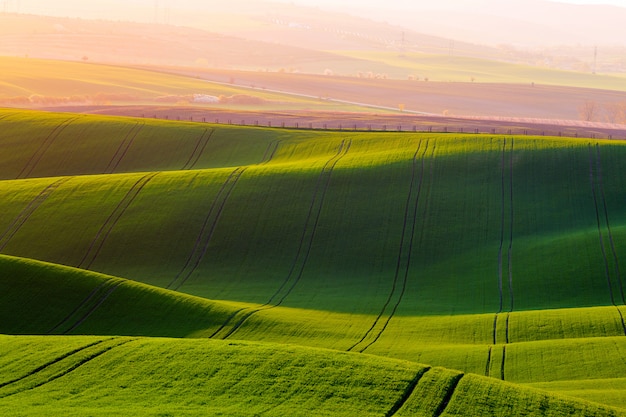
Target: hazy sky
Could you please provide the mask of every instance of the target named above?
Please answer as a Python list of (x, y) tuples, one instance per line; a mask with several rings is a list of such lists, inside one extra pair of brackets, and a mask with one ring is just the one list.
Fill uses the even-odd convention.
[[(30, 11), (36, 8), (49, 9), (65, 9), (69, 7), (75, 7), (86, 11), (91, 7), (100, 8), (108, 4), (114, 3), (132, 5), (142, 5), (153, 7), (158, 3), (162, 6), (166, 6), (174, 8), (178, 6), (193, 6), (205, 9), (210, 8), (212, 3), (224, 3), (220, 0), (135, 0), (115, 1), (92, 0), (88, 2), (73, 0), (56, 0), (52, 2), (48, 0), (1, 0), (0, 3), (14, 9), (18, 8)], [(389, 6), (396, 8), (407, 7), (411, 8), (422, 7), (430, 8), (449, 7), (456, 7), (464, 9), (471, 8), (473, 4), (480, 3), (493, 2), (493, 0), (439, 0), (435, 1), (429, 0), (354, 0), (273, 0), (278, 2), (302, 4), (314, 6), (346, 6), (361, 7), (365, 5), (379, 8)], [(626, 0), (557, 0), (563, 3), (586, 4), (609, 4), (626, 8)], [(501, 6), (507, 3), (507, 0), (496, 1)]]
[[(377, 0), (275, 0), (282, 2), (318, 6), (346, 6), (361, 7), (365, 5), (378, 8), (388, 6), (396, 8), (406, 7), (413, 8), (421, 7), (426, 8), (455, 8), (470, 9), (474, 3), (487, 3), (491, 0), (440, 0), (436, 1), (428, 0), (387, 0), (383, 1)], [(626, 8), (626, 0), (548, 0), (555, 2), (577, 4), (601, 4), (618, 6)], [(507, 3), (507, 0), (502, 0), (497, 2), (502, 5)]]
[[(209, 22), (212, 15), (252, 11), (259, 13), (270, 11), (267, 2), (305, 5), (348, 13), (413, 29), (419, 20), (419, 31), (441, 37), (461, 39), (477, 43), (508, 43), (516, 45), (557, 44), (613, 44), (626, 45), (626, 34), (623, 30), (626, 13), (626, 0), (559, 0), (550, 4), (548, 0), (88, 0), (0, 0), (0, 4), (6, 11), (59, 16), (129, 20), (147, 22), (165, 22), (168, 15), (167, 22), (179, 25), (186, 25), (188, 14), (192, 14), (196, 27), (203, 22)], [(602, 8), (594, 10), (567, 10), (565, 14), (554, 3), (587, 4), (608, 4), (621, 7), (618, 14), (611, 8)], [(474, 25), (467, 25), (468, 21), (479, 22)], [(210, 22), (202, 29), (211, 29)], [(500, 26), (493, 26), (495, 20)], [(484, 30), (487, 25), (491, 31)], [(582, 26), (588, 30), (579, 30)]]
[[(214, 7), (223, 10), (232, 4), (233, 13), (238, 11), (237, 2), (230, 2), (222, 0), (66, 0), (0, 0), (0, 7), (6, 11), (39, 14), (77, 16), (93, 18), (101, 16), (109, 19), (112, 15), (124, 19), (129, 9), (144, 10), (146, 15), (157, 7), (161, 9), (195, 9), (209, 11)], [(513, 3), (526, 5), (537, 1), (535, 0), (389, 0), (268, 0), (280, 3), (291, 3), (338, 10), (351, 11), (357, 13), (365, 9), (383, 11), (414, 10), (454, 10), (459, 12), (470, 11), (477, 8), (488, 10), (491, 4), (501, 10)], [(558, 0), (562, 3), (585, 4), (609, 4), (626, 8), (626, 0)]]

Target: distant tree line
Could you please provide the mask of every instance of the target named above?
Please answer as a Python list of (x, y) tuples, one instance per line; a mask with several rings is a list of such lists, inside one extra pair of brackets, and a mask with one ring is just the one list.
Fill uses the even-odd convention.
[(592, 100), (588, 100), (579, 106), (578, 111), (580, 119), (586, 121), (604, 121), (609, 123), (626, 124), (626, 101), (618, 102), (605, 103), (601, 105)]

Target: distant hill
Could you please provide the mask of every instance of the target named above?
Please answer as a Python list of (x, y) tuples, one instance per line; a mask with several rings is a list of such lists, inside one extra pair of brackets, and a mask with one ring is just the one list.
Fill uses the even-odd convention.
[[(626, 41), (621, 30), (622, 23), (626, 18), (626, 8), (596, 5), (576, 6), (545, 0), (505, 2), (482, 0), (463, 2), (440, 1), (429, 4), (388, 2), (376, 5), (342, 6), (334, 2), (312, 3), (312, 7), (296, 4), (265, 1), (236, 0), (224, 5), (213, 3), (200, 6), (188, 0), (155, 2), (149, 1), (126, 4), (121, 1), (92, 1), (89, 9), (80, 6), (80, 2), (67, 1), (53, 7), (42, 1), (33, 0), (19, 8), (9, 3), (7, 11), (36, 14), (79, 17), (89, 19), (120, 21), (120, 9), (124, 10), (123, 21), (156, 24), (171, 35), (184, 27), (246, 40), (253, 43), (262, 41), (282, 48), (288, 46), (311, 51), (358, 50), (381, 51), (386, 50), (419, 52), (491, 59), (590, 72), (594, 70), (604, 73), (626, 72)], [(287, 60), (283, 56), (279, 65), (271, 60), (261, 65), (278, 65), (286, 68), (298, 66), (298, 59)], [(276, 52), (257, 44), (256, 51), (268, 57), (274, 56)], [(189, 42), (181, 42), (173, 55), (179, 56), (190, 47)], [(146, 57), (141, 48), (136, 54), (135, 62)], [(206, 45), (195, 43), (196, 50), (209, 50)], [(595, 45), (599, 47), (598, 55), (593, 54)], [(198, 39), (197, 33), (189, 39)], [(301, 70), (311, 71), (301, 66)]]

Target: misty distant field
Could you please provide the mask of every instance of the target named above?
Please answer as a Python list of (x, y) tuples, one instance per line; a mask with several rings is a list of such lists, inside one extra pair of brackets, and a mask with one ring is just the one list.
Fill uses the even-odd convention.
[(158, 70), (146, 70), (107, 65), (26, 58), (0, 57), (0, 67), (3, 77), (0, 81), (0, 105), (10, 107), (41, 107), (97, 105), (145, 104), (170, 106), (185, 105), (194, 105), (215, 107), (259, 110), (270, 109), (274, 110), (298, 108), (341, 111), (368, 111), (365, 107), (321, 100), (316, 96), (306, 97), (285, 93), (274, 93), (260, 90), (252, 91), (237, 86), (231, 83), (216, 84), (193, 77), (170, 74)]

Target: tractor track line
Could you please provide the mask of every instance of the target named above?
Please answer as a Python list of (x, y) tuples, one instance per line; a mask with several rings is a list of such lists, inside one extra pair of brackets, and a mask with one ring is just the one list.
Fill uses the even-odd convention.
[(145, 123), (141, 123), (137, 122), (126, 135), (124, 139), (119, 146), (106, 168), (104, 173), (110, 174), (114, 173), (117, 168), (135, 139), (141, 131), (145, 127)]
[(107, 218), (92, 241), (87, 251), (78, 265), (78, 268), (89, 269), (99, 254), (105, 242), (112, 230), (131, 204), (142, 190), (159, 172), (154, 172), (145, 175), (136, 181), (126, 194)]
[(46, 200), (50, 195), (64, 183), (73, 178), (71, 177), (65, 177), (56, 181), (49, 185), (36, 196), (16, 217), (3, 233), (0, 237), (0, 251), (3, 250), (8, 243), (30, 217)]
[[(177, 290), (184, 284), (197, 268), (207, 251), (211, 240), (225, 206), (231, 194), (242, 175), (246, 171), (247, 167), (238, 167), (230, 173), (230, 174), (219, 190), (204, 221), (193, 248), (181, 270), (178, 273), (166, 287), (168, 289)], [(209, 229), (209, 222), (211, 225)]]
[(506, 143), (506, 139), (504, 139), (504, 143), (502, 151), (501, 164), (501, 227), (500, 242), (498, 254), (498, 275), (499, 297), (499, 306), (498, 313), (503, 312), (503, 254), (504, 242), (505, 220), (505, 165)]
[[(600, 186), (601, 178), (598, 180), (599, 175), (596, 175), (594, 180), (594, 174), (593, 169), (594, 157), (591, 143), (588, 143), (589, 157), (589, 173), (595, 209), (597, 226), (601, 251), (603, 257), (605, 268), (605, 274), (610, 295), (611, 303), (616, 309), (619, 315), (624, 334), (626, 337), (626, 323), (623, 314), (616, 304), (611, 282), (610, 273), (610, 269), (605, 247), (600, 217), (600, 210), (598, 206), (598, 200), (596, 186), (596, 180), (598, 183), (598, 189)], [(607, 227), (608, 230), (608, 210), (605, 212)], [(596, 170), (600, 171), (600, 166), (596, 166)], [(606, 209), (606, 200), (605, 202), (605, 211)], [(599, 160), (595, 161), (599, 163)]]
[(259, 164), (260, 165), (265, 165), (269, 163), (274, 157), (279, 147), (281, 140), (273, 140), (267, 147), (262, 160)]
[(134, 341), (138, 339), (130, 339), (113, 346), (108, 346), (103, 349), (92, 354), (75, 364), (68, 368), (64, 371), (52, 376), (48, 378), (44, 381), (36, 384), (34, 386), (5, 395), (0, 397), (0, 398), (4, 398), (27, 391), (29, 391), (47, 384), (67, 375), (82, 366), (110, 351), (117, 348)]
[[(514, 232), (514, 198), (513, 193), (514, 177), (513, 173), (514, 153), (514, 139), (511, 139), (510, 160), (509, 191), (509, 202), (510, 208), (509, 231), (508, 260), (508, 272), (509, 292), (510, 302), (509, 313), (513, 311), (514, 307), (513, 275), (512, 266), (512, 255)], [(508, 315), (507, 317), (507, 335), (508, 333)], [(508, 342), (508, 335), (507, 337), (507, 344)]]
[[(324, 199), (330, 182), (332, 171), (341, 158), (347, 154), (351, 146), (351, 140), (343, 140), (339, 146), (335, 155), (325, 163), (318, 177), (303, 229), (296, 255), (286, 278), (266, 303), (246, 313), (227, 333), (222, 339), (226, 339), (239, 329), (248, 318), (260, 311), (274, 308), (280, 306), (295, 287), (299, 281), (303, 273), (311, 248), (321, 213)], [(215, 336), (228, 325), (230, 321), (243, 311), (249, 308), (244, 308), (233, 313), (211, 337)], [(295, 274), (296, 276), (293, 282), (286, 292), (276, 304), (272, 305), (273, 300), (280, 295), (280, 294)], [(301, 264), (298, 272), (296, 275), (295, 270), (299, 263)], [(310, 226), (308, 225), (314, 217), (314, 223)]]
[(501, 380), (505, 381), (505, 371), (506, 351), (506, 345), (503, 345), (502, 348), (502, 360), (500, 370), (500, 374)]
[(493, 325), (493, 345), (497, 344), (497, 326), (498, 316), (503, 310), (503, 253), (504, 241), (505, 219), (505, 163), (506, 143), (506, 139), (504, 139), (504, 143), (502, 148), (501, 163), (501, 228), (500, 241), (498, 253), (498, 279), (499, 301), (499, 306), (498, 310), (495, 314)]
[(39, 163), (43, 156), (60, 134), (73, 122), (79, 118), (77, 117), (73, 117), (62, 122), (53, 129), (44, 140), (17, 176), (16, 179), (20, 179), (28, 177)]
[(96, 286), (73, 310), (56, 325), (47, 332), (47, 334), (51, 334), (60, 327), (69, 321), (81, 308), (85, 306), (96, 296), (99, 291), (108, 286), (111, 282), (116, 280), (114, 278), (110, 278)]
[(64, 336), (79, 326), (93, 314), (109, 297), (123, 282), (118, 282), (110, 288), (108, 290), (102, 297), (98, 299), (96, 304), (90, 309), (77, 321), (73, 324), (70, 328), (63, 332)]
[[(297, 283), (301, 276), (309, 256), (321, 213), (323, 204), (330, 182), (332, 172), (338, 162), (349, 150), (351, 146), (351, 140), (344, 140), (339, 147), (337, 152), (324, 166), (318, 178), (313, 197), (310, 204), (302, 235), (299, 242), (298, 250), (295, 257), (287, 277), (282, 284), (270, 298), (266, 304), (271, 304), (291, 279), (299, 263), (301, 264), (296, 277), (295, 281), (276, 306), (281, 304)], [(304, 253), (303, 259), (299, 262), (302, 253)], [(313, 224), (309, 226), (311, 219), (313, 219)], [(307, 238), (307, 232), (310, 230), (309, 236)]]
[(513, 276), (512, 263), (513, 236), (514, 220), (514, 206), (513, 187), (514, 181), (513, 172), (514, 140), (512, 137), (511, 141), (509, 175), (509, 206), (510, 211), (509, 226), (509, 242), (507, 250), (508, 273), (509, 295), (509, 303), (510, 301), (509, 309), (506, 315), (505, 328), (505, 343), (509, 344), (509, 333), (510, 313), (513, 312), (514, 306)]
[[(226, 203), (239, 180), (241, 176), (248, 167), (238, 167), (231, 173), (218, 192), (206, 217), (193, 249), (184, 266), (170, 283), (165, 287), (168, 289), (178, 290), (188, 279), (197, 268), (202, 259), (205, 255)], [(278, 148), (280, 141), (272, 141), (266, 150), (262, 161), (257, 165), (263, 165), (269, 163), (274, 156)], [(203, 245), (200, 254), (196, 256), (194, 264), (181, 281), (174, 287), (172, 287), (180, 278), (189, 266), (203, 241), (205, 241)], [(205, 232), (213, 213), (219, 205), (209, 233), (205, 237)], [(225, 192), (226, 194), (222, 197)]]
[(505, 327), (505, 344), (508, 344), (509, 342), (509, 326), (510, 316), (510, 312), (507, 312), (506, 314)]
[[(211, 138), (214, 133), (214, 129), (204, 129), (203, 133), (198, 140), (194, 149), (192, 153), (187, 161), (181, 169), (182, 170), (191, 170), (195, 166), (202, 155)], [(206, 135), (208, 131), (208, 136)]]
[[(605, 275), (612, 305), (616, 306), (615, 300), (611, 284), (609, 263), (604, 245), (604, 241), (600, 217), (600, 211), (598, 206), (598, 202), (596, 186), (594, 179), (593, 165), (594, 159), (591, 144), (588, 144), (589, 156), (589, 174), (594, 204), (596, 221), (600, 247), (603, 258), (605, 269)], [(624, 329), (626, 335), (626, 326)]]
[(597, 178), (598, 186), (602, 200), (604, 213), (606, 221), (606, 225), (611, 249), (615, 265), (615, 271), (617, 275), (617, 279), (619, 286), (622, 304), (626, 304), (623, 287), (620, 268), (619, 265), (619, 261), (615, 247), (612, 233), (609, 220), (608, 210), (604, 188), (603, 177), (603, 173), (600, 150), (600, 146), (596, 142), (596, 153), (597, 171), (598, 169)]
[[(425, 157), (429, 147), (429, 141), (427, 141), (426, 146), (421, 158), (421, 162), (420, 177), (417, 186), (417, 190), (414, 202), (414, 206), (411, 218), (411, 229), (408, 238), (409, 247), (406, 256), (405, 266), (403, 266), (404, 272), (402, 286), (398, 298), (385, 322), (380, 330), (373, 340), (360, 350), (360, 354), (366, 350), (379, 340), (385, 330), (396, 313), (398, 308), (402, 301), (406, 291), (414, 244), (415, 232), (417, 221), (417, 216), (422, 190), (425, 168)], [(401, 257), (401, 253), (400, 251), (398, 260), (400, 261)], [(436, 146), (437, 145), (433, 145), (433, 153)], [(401, 243), (401, 252), (404, 245)], [(383, 309), (383, 313), (388, 303), (387, 303)], [(406, 201), (410, 204), (410, 200)], [(407, 204), (407, 210), (409, 207)]]
[(486, 377), (490, 377), (491, 369), (490, 371), (491, 365), (491, 363), (493, 346), (489, 346), (487, 358), (485, 371), (485, 375)]
[(0, 384), (0, 388), (10, 385), (25, 379), (37, 373), (42, 371), (51, 366), (69, 357), (86, 349), (97, 345), (107, 341), (115, 339), (113, 338), (105, 340), (100, 340), (75, 349), (70, 351), (39, 366), (33, 370), (20, 377), (14, 379)]
[(445, 411), (448, 406), (457, 387), (461, 380), (464, 376), (464, 374), (460, 374), (455, 376), (452, 380), (451, 384), (442, 400), (442, 401), (434, 413), (432, 417), (438, 417), (442, 415)]
[[(436, 144), (432, 149), (430, 156), (429, 174), (428, 178), (429, 178), (426, 197), (426, 201), (430, 201), (432, 194), (432, 186), (434, 175), (434, 167)], [(421, 247), (423, 246), (424, 232), (426, 229), (426, 227), (422, 227), (420, 230), (420, 234), (418, 246)], [(424, 212), (423, 224), (427, 224), (428, 214), (428, 207), (425, 205)]]
[[(506, 161), (507, 141), (505, 138), (502, 149), (501, 164), (501, 226), (500, 243), (498, 253), (498, 279), (499, 301), (499, 308), (495, 315), (493, 326), (493, 344), (497, 344), (497, 325), (498, 317), (504, 310), (504, 247), (506, 224), (506, 204), (507, 200), (506, 185), (507, 181), (506, 168)], [(514, 303), (512, 261), (513, 233), (514, 210), (513, 203), (513, 160), (514, 140), (511, 139), (510, 146), (508, 183), (509, 187), (508, 199), (509, 205), (509, 238), (507, 248), (507, 274), (509, 302), (510, 303), (505, 324), (505, 343), (509, 343), (509, 316), (513, 309)]]
[(385, 415), (385, 417), (392, 417), (401, 409), (411, 396), (415, 390), (421, 378), (432, 368), (428, 367), (424, 368), (419, 370), (415, 377), (411, 380), (402, 395)]
[[(407, 224), (408, 222), (412, 197), (414, 191), (417, 173), (418, 158), (422, 145), (422, 141), (420, 141), (412, 159), (411, 170), (411, 178), (408, 191), (403, 220), (403, 226), (400, 241), (393, 283), (391, 291), (381, 310), (371, 326), (362, 337), (362, 338), (347, 349), (347, 351), (351, 351), (364, 341), (374, 329), (381, 318), (392, 299), (396, 289), (402, 262), (402, 256), (404, 252), (405, 236), (407, 232)], [(424, 152), (422, 155), (422, 161), (428, 149), (428, 141), (427, 139)]]

